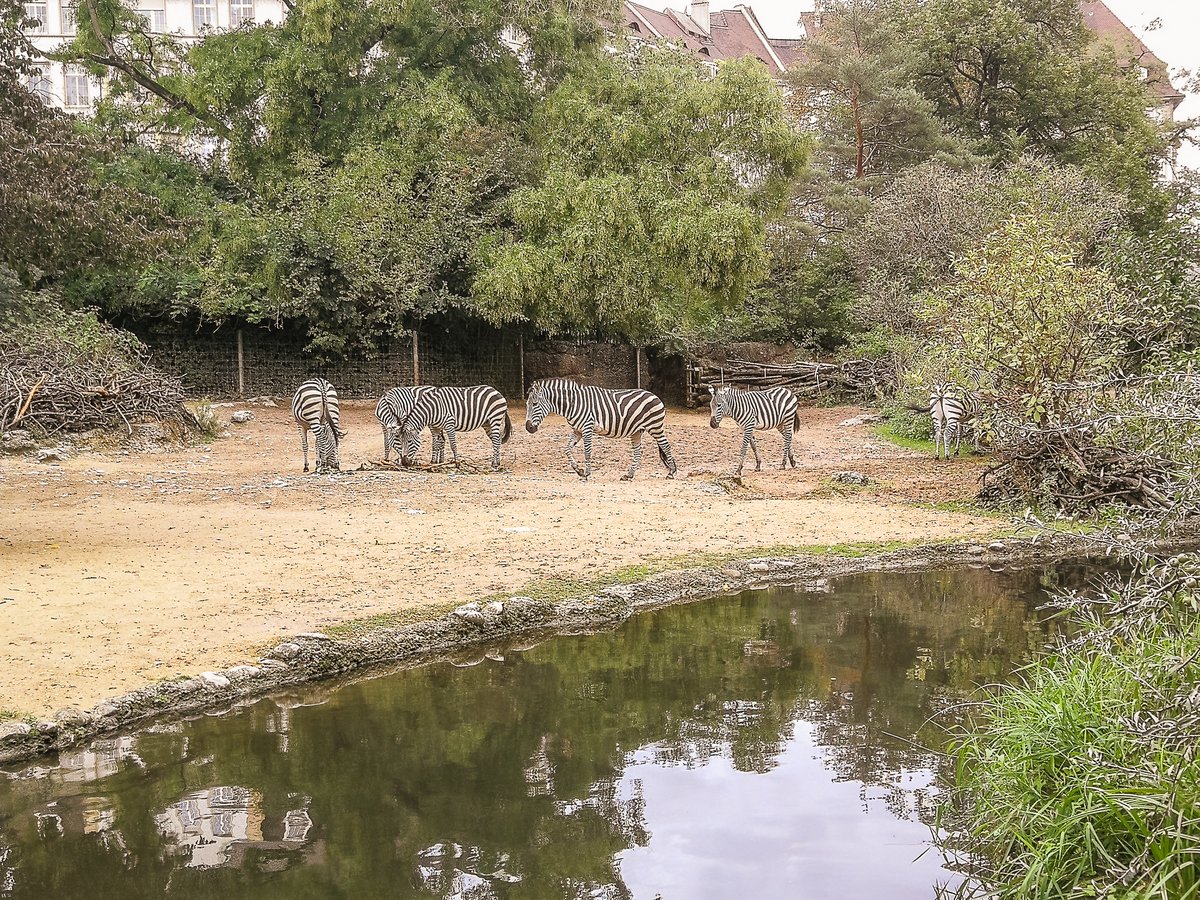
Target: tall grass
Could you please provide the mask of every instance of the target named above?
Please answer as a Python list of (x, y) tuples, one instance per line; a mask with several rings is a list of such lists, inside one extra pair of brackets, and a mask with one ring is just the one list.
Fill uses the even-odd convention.
[(1200, 897), (1200, 674), (1200, 600), (1190, 560), (1178, 558), (1086, 596), (1062, 598), (1083, 635), (1025, 670), (1019, 682), (982, 704), (988, 718), (955, 744), (956, 786), (943, 810), (946, 823), (964, 842), (977, 867), (977, 879), (961, 892), (1010, 900), (1100, 897), (1175, 900)]

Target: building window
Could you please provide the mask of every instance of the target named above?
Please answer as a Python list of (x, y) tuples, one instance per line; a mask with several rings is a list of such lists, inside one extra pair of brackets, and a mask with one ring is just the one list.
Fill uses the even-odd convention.
[(90, 86), (88, 73), (81, 67), (67, 64), (64, 68), (64, 105), (68, 108), (82, 108), (90, 105)]
[(235, 28), (254, 19), (254, 13), (253, 0), (230, 0), (230, 26)]
[(28, 2), (24, 4), (25, 13), (27, 18), (38, 20), (38, 24), (28, 29), (33, 33), (43, 33), (47, 30), (46, 26), (47, 18), (47, 4), (44, 0), (40, 2)]
[(61, 9), (62, 21), (62, 34), (68, 36), (77, 34), (77, 11), (75, 6), (62, 5)]
[(215, 0), (193, 0), (194, 31), (198, 33), (204, 30), (213, 28), (216, 24), (216, 7)]
[(166, 25), (165, 10), (159, 9), (145, 11), (149, 18), (150, 32), (161, 34), (166, 32)]
[(52, 88), (50, 80), (45, 71), (40, 67), (34, 67), (27, 76), (26, 85), (29, 91), (34, 94), (45, 104), (49, 104), (51, 100), (51, 94)]

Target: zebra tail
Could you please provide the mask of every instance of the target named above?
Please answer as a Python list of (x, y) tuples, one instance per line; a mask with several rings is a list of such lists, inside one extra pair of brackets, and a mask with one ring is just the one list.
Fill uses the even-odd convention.
[(662, 462), (669, 467), (670, 464), (666, 453), (661, 444), (657, 444), (659, 454)]
[(511, 437), (512, 426), (510, 416), (506, 410), (504, 421), (504, 428), (501, 439), (502, 444), (506, 443)]
[(793, 431), (798, 432), (800, 428), (801, 424), (801, 418), (799, 406), (797, 406), (796, 410), (793, 417)]

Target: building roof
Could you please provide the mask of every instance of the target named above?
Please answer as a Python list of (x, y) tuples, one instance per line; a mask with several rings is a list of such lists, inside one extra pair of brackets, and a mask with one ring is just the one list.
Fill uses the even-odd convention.
[(1156, 96), (1173, 111), (1185, 97), (1171, 84), (1167, 65), (1148, 48), (1144, 43), (1107, 5), (1103, 0), (1080, 0), (1079, 7), (1085, 23), (1101, 41), (1108, 43), (1114, 48), (1119, 64), (1140, 66), (1145, 72), (1147, 85)]
[(750, 7), (741, 5), (728, 9), (709, 12), (707, 3), (693, 3), (685, 13), (671, 8), (659, 10), (626, 0), (623, 6), (623, 24), (626, 30), (648, 39), (658, 39), (682, 45), (707, 60), (715, 61), (751, 56), (759, 58), (774, 75), (780, 75), (800, 59), (802, 40), (769, 39)]
[[(663, 40), (681, 45), (711, 62), (752, 55), (762, 61), (774, 75), (779, 75), (803, 60), (805, 38), (772, 38), (767, 36), (750, 6), (742, 4), (730, 9), (709, 11), (708, 2), (690, 2), (686, 12), (671, 8), (657, 9), (627, 0), (623, 5), (623, 24), (626, 30), (650, 40)], [(1102, 0), (1078, 0), (1084, 22), (1099, 39), (1113, 46), (1121, 65), (1142, 67), (1148, 87), (1159, 100), (1173, 112), (1185, 96), (1171, 84), (1166, 64), (1149, 49)], [(800, 11), (797, 20), (805, 35), (814, 35), (820, 28), (820, 17), (816, 11)]]

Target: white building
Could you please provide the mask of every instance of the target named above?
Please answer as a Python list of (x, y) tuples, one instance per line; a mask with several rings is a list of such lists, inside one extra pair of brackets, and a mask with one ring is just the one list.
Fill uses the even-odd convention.
[[(145, 17), (150, 32), (194, 40), (211, 32), (235, 28), (246, 22), (277, 22), (283, 20), (284, 8), (281, 0), (126, 0), (126, 5)], [(41, 95), (45, 102), (75, 113), (88, 113), (103, 93), (103, 83), (87, 74), (81, 67), (47, 60), (41, 62), (29, 81), (30, 88)], [(61, 0), (31, 0), (24, 5), (27, 16), (41, 22), (26, 33), (36, 49), (47, 54), (72, 40), (76, 32), (76, 16), (87, 15), (86, 7)]]

